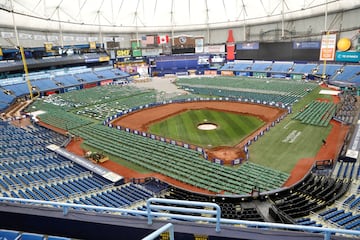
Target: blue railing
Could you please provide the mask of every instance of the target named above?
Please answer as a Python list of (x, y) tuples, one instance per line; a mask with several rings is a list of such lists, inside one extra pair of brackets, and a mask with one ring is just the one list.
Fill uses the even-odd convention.
[[(164, 199), (151, 198), (146, 201), (147, 211), (115, 208), (77, 204), (38, 200), (4, 197), (0, 197), (0, 202), (6, 201), (9, 202), (50, 206), (58, 208), (62, 208), (63, 214), (66, 216), (70, 208), (78, 209), (81, 208), (89, 210), (94, 210), (103, 211), (109, 213), (113, 212), (118, 213), (129, 214), (147, 217), (149, 225), (152, 224), (153, 217), (159, 217), (166, 218), (169, 220), (173, 218), (195, 222), (201, 221), (203, 222), (216, 223), (215, 231), (219, 232), (221, 224), (234, 225), (242, 225), (246, 227), (259, 227), (263, 230), (267, 229), (272, 230), (276, 229), (304, 231), (307, 232), (323, 234), (325, 240), (330, 240), (331, 234), (342, 234), (354, 236), (360, 236), (360, 231), (319, 227), (306, 226), (289, 224), (272, 223), (266, 222), (259, 222), (242, 220), (226, 219), (221, 219), (221, 209), (216, 203)], [(169, 213), (169, 211), (174, 211), (194, 214), (199, 213), (203, 214), (216, 215), (216, 217), (193, 216), (189, 215), (173, 214)], [(170, 229), (170, 233), (172, 231), (169, 225), (161, 229), (159, 229), (151, 234), (152, 238), (155, 235)], [(191, 208), (195, 206), (210, 207), (216, 210), (200, 209)], [(174, 204), (175, 206), (155, 205), (152, 203)], [(178, 207), (178, 205), (187, 206), (190, 208)], [(168, 212), (158, 212), (158, 210), (164, 210)]]

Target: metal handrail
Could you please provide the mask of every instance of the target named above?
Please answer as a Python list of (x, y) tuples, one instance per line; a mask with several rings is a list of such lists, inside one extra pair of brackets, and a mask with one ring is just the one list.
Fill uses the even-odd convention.
[[(0, 202), (6, 201), (14, 203), (15, 202), (50, 206), (63, 209), (63, 214), (67, 215), (69, 208), (79, 209), (80, 208), (96, 210), (100, 210), (108, 213), (111, 212), (118, 212), (126, 214), (133, 214), (148, 217), (148, 223), (151, 224), (154, 217), (162, 217), (173, 218), (192, 221), (194, 222), (201, 221), (216, 223), (215, 231), (220, 232), (220, 224), (237, 225), (243, 225), (247, 227), (258, 227), (271, 229), (295, 230), (309, 232), (316, 232), (324, 235), (324, 240), (330, 240), (331, 234), (339, 233), (340, 234), (345, 234), (355, 236), (360, 236), (360, 231), (354, 230), (339, 229), (331, 228), (317, 227), (298, 225), (263, 222), (249, 221), (245, 220), (225, 219), (220, 218), (221, 212), (219, 205), (214, 203), (189, 201), (168, 199), (151, 198), (147, 200), (147, 211), (107, 207), (68, 203), (49, 201), (26, 199), (7, 197), (0, 197)], [(159, 203), (168, 203), (187, 206), (202, 206), (213, 207), (217, 210), (208, 210), (207, 214), (216, 215), (216, 217), (209, 217), (174, 214), (166, 212), (154, 212), (150, 209), (156, 210), (160, 209), (167, 210), (173, 210), (173, 208), (167, 208), (167, 206), (161, 205), (151, 205), (156, 202)], [(204, 209), (186, 208), (178, 207), (175, 211), (190, 213), (205, 213)]]
[[(220, 232), (220, 225), (221, 209), (218, 204), (207, 202), (190, 201), (170, 199), (153, 198), (149, 198), (147, 201), (148, 224), (152, 224), (152, 216), (165, 217), (170, 217), (181, 218), (186, 220), (203, 221), (208, 221), (213, 222), (215, 218), (211, 217), (204, 217), (175, 214), (160, 212), (154, 212), (151, 210), (164, 210), (180, 212), (196, 214), (197, 213), (203, 214), (216, 215), (215, 221), (216, 223), (216, 232)], [(201, 209), (191, 208), (187, 208), (175, 206), (153, 205), (151, 203), (164, 203), (177, 205), (190, 206), (210, 207), (215, 208), (215, 210)]]
[(173, 224), (169, 223), (167, 223), (167, 224), (163, 226), (157, 230), (145, 237), (141, 240), (152, 240), (156, 238), (162, 233), (168, 231), (169, 231), (169, 240), (174, 240), (174, 228)]

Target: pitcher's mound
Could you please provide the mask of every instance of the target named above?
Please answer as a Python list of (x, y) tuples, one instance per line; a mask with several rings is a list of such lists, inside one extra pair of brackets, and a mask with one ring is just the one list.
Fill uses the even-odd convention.
[(233, 160), (236, 159), (241, 159), (239, 158), (245, 159), (246, 156), (243, 150), (235, 147), (222, 146), (218, 147), (206, 150), (209, 157), (209, 159), (211, 159), (215, 158), (223, 160), (225, 165), (230, 165)]

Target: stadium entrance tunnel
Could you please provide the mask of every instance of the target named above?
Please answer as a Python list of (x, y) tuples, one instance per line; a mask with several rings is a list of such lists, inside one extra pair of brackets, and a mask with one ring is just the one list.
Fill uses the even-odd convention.
[(208, 131), (210, 130), (214, 130), (218, 128), (218, 125), (214, 123), (204, 122), (205, 123), (201, 123), (197, 125), (197, 128), (200, 130)]

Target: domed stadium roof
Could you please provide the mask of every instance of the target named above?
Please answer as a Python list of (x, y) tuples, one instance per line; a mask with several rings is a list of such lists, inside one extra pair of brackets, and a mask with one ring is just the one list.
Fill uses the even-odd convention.
[(65, 31), (74, 31), (95, 32), (99, 31), (108, 32), (134, 32), (138, 31), (147, 32), (157, 32), (214, 28), (222, 28), (262, 22), (281, 21), (283, 11), (285, 20), (297, 18), (304, 18), (314, 15), (324, 14), (326, 4), (328, 11), (340, 11), (360, 5), (360, 1), (342, 0), (244, 0), (0, 0), (0, 26), (13, 26), (11, 11), (14, 11), (16, 25), (23, 28), (50, 30), (57, 30), (61, 27)]

